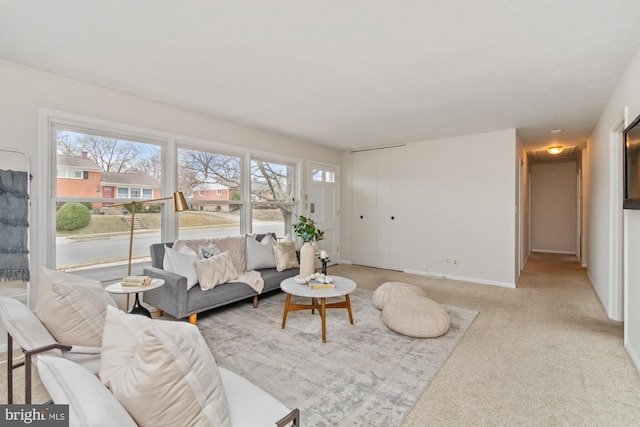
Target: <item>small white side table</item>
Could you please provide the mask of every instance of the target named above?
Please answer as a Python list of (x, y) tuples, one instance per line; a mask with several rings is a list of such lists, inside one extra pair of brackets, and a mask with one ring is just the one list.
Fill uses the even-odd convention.
[(164, 285), (164, 280), (160, 279), (153, 279), (151, 283), (147, 286), (131, 287), (129, 286), (123, 287), (120, 281), (106, 287), (105, 290), (110, 293), (115, 294), (130, 294), (135, 293), (135, 299), (133, 307), (127, 313), (144, 315), (151, 318), (150, 312), (140, 304), (139, 297), (139, 293), (158, 288)]

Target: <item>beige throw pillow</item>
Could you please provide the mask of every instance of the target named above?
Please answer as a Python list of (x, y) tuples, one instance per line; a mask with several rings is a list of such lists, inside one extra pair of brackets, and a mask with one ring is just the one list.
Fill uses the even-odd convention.
[(100, 375), (102, 382), (109, 386), (114, 395), (140, 426), (212, 425), (219, 426), (230, 426), (230, 421), (226, 397), (215, 360), (197, 327), (188, 323), (153, 320), (110, 310), (105, 324), (104, 345)]
[(235, 267), (231, 256), (229, 252), (224, 252), (219, 255), (216, 255), (206, 259), (196, 261), (195, 266), (200, 286), (203, 291), (211, 289), (220, 284), (229, 282), (237, 277), (238, 273)]
[(39, 319), (58, 342), (65, 345), (88, 346), (97, 347), (101, 346), (105, 317), (105, 313), (108, 306), (117, 307), (114, 301), (98, 281), (82, 278), (78, 276), (41, 267), (40, 270), (38, 295), (34, 311)]
[(283, 271), (292, 268), (298, 268), (299, 264), (296, 253), (294, 243), (292, 242), (277, 242), (273, 244), (277, 272), (278, 271)]

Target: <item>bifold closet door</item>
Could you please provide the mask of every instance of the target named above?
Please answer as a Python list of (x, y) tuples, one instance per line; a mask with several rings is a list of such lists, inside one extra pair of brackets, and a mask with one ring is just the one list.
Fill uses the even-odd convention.
[(352, 153), (352, 233), (351, 237), (352, 243), (352, 263), (359, 265), (372, 266), (377, 266), (377, 235), (378, 231), (377, 214), (377, 150)]

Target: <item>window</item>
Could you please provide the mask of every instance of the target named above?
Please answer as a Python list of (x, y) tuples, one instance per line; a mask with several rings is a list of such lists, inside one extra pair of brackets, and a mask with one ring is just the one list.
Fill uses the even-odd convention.
[[(153, 198), (154, 193), (161, 194), (161, 145), (126, 136), (116, 136), (88, 128), (78, 128), (60, 124), (53, 127), (52, 136), (55, 152), (56, 175), (53, 201), (56, 207), (55, 269), (72, 270), (91, 269), (112, 264), (126, 265), (128, 258), (130, 205), (123, 205), (133, 199)], [(136, 210), (136, 227), (140, 235), (133, 239), (133, 263), (149, 260), (149, 242), (161, 241), (160, 218), (160, 205), (142, 207), (139, 215)], [(90, 221), (80, 227), (74, 218), (68, 218), (70, 210), (63, 211), (64, 205), (80, 203), (90, 209)], [(66, 214), (68, 220), (62, 221)]]
[[(43, 174), (51, 178), (40, 180), (40, 203), (48, 212), (40, 216), (39, 225), (45, 238), (37, 240), (42, 265), (60, 270), (82, 270), (81, 275), (105, 281), (119, 279), (126, 273), (128, 255), (131, 212), (135, 209), (132, 274), (142, 274), (142, 264), (150, 260), (149, 245), (155, 242), (234, 235), (250, 232), (272, 231), (280, 235), (290, 232), (292, 215), (295, 209), (296, 181), (298, 164), (295, 159), (288, 163), (280, 159), (252, 158), (251, 153), (238, 147), (200, 140), (176, 141), (180, 136), (61, 112), (42, 110), (40, 125), (49, 137), (40, 141), (40, 147), (50, 162), (40, 162)], [(90, 212), (90, 222), (79, 227), (56, 229), (56, 215), (66, 204), (83, 204)], [(190, 211), (174, 213), (170, 201), (137, 203), (131, 201), (162, 199), (175, 190), (182, 190), (190, 206)], [(179, 186), (175, 188), (163, 188), (163, 183), (175, 183)]]
[(60, 178), (81, 179), (83, 179), (83, 172), (81, 171), (77, 171), (65, 169), (58, 169), (57, 173), (57, 177)]
[(254, 233), (275, 232), (277, 236), (283, 236), (291, 230), (292, 218), (294, 209), (295, 179), (296, 165), (274, 162), (264, 159), (252, 159), (251, 164), (251, 182), (250, 187), (252, 211), (252, 229)]
[(317, 169), (313, 169), (312, 174), (312, 178), (314, 182), (320, 182), (335, 183), (335, 172), (331, 171), (326, 171)]
[[(242, 162), (240, 157), (202, 150), (183, 147), (178, 147), (178, 189), (182, 191), (190, 202), (190, 212), (182, 212), (179, 217), (179, 231), (181, 238), (201, 238), (237, 235), (243, 233), (242, 220), (243, 204), (240, 196), (241, 192)], [(213, 194), (222, 195), (221, 186), (230, 189), (229, 194), (235, 195), (225, 200), (217, 197)], [(195, 200), (192, 195), (197, 192), (199, 197)]]

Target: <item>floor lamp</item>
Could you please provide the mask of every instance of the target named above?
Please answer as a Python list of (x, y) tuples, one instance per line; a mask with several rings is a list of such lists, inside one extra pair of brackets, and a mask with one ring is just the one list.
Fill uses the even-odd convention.
[[(131, 276), (132, 260), (132, 251), (135, 221), (136, 204), (139, 203), (141, 204), (155, 202), (173, 199), (173, 208), (175, 212), (185, 211), (189, 209), (189, 207), (183, 193), (181, 191), (173, 192), (173, 197), (169, 197), (153, 199), (137, 201), (133, 201), (114, 205), (113, 206), (122, 206), (132, 203), (131, 216), (131, 223), (129, 241), (129, 250), (128, 261), (127, 276)], [(136, 299), (132, 311), (137, 307), (146, 314), (149, 315), (145, 308), (140, 305), (139, 302), (138, 293), (136, 293)], [(127, 294), (126, 306), (127, 304), (127, 311), (129, 307), (129, 295)]]

